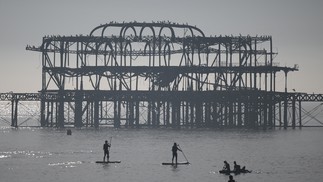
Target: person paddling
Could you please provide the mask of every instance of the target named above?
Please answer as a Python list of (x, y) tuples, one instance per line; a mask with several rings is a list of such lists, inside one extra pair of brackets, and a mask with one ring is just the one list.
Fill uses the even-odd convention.
[(230, 166), (228, 162), (226, 161), (224, 161), (224, 165), (223, 170), (229, 173), (230, 173)]
[(236, 173), (240, 173), (241, 172), (241, 168), (240, 165), (237, 164), (235, 160), (234, 163), (234, 172)]
[(177, 150), (181, 151), (183, 150), (179, 149), (177, 144), (175, 142), (174, 145), (172, 147), (172, 165), (175, 157), (176, 164), (177, 166)]
[(107, 157), (107, 162), (109, 162), (109, 149), (111, 146), (108, 142), (107, 140), (106, 140), (103, 146), (104, 154), (103, 161), (105, 161), (105, 157)]

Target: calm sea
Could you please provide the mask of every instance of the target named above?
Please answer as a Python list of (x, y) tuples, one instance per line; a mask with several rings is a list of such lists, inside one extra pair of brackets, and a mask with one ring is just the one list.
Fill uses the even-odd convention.
[[(72, 135), (67, 135), (65, 129), (31, 128), (24, 128), (14, 129), (3, 126), (0, 130), (0, 182), (7, 182), (84, 182), (105, 182), (109, 181), (128, 182), (157, 182), (166, 181), (189, 182), (201, 181), (208, 182), (228, 182), (228, 176), (217, 173), (223, 166), (223, 161), (227, 160), (232, 166), (234, 161), (252, 171), (252, 173), (235, 175), (234, 179), (238, 182), (290, 182), (323, 181), (323, 128), (310, 128), (281, 130), (277, 129), (265, 131), (243, 130), (229, 130), (187, 129), (178, 130), (166, 129), (122, 129), (102, 128), (97, 130), (93, 129), (72, 129)], [(179, 143), (187, 159), (192, 165), (174, 167), (161, 165), (161, 162), (171, 162), (171, 149), (173, 142)], [(95, 161), (102, 160), (103, 156), (102, 146), (105, 140), (111, 140), (112, 144), (110, 158), (112, 160), (121, 160), (121, 164), (96, 164)], [(179, 152), (179, 161), (186, 161), (183, 154)]]

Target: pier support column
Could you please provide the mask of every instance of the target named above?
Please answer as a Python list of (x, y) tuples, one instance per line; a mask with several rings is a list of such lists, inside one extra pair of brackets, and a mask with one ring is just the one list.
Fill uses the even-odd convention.
[(259, 112), (258, 106), (256, 106), (254, 102), (250, 101), (249, 101), (244, 104), (245, 115), (244, 122), (245, 127), (250, 128), (254, 128), (255, 126), (256, 121), (254, 117), (254, 114), (257, 112)]
[(158, 127), (161, 125), (161, 119), (160, 121), (161, 113), (161, 101), (157, 101), (156, 116), (156, 122), (158, 123), (156, 123)]
[(177, 101), (173, 101), (172, 104), (172, 124), (173, 128), (180, 128), (180, 103)]
[(201, 102), (196, 102), (196, 126), (198, 127), (202, 127), (203, 123), (203, 103)]
[(166, 127), (169, 127), (170, 125), (170, 102), (168, 101), (164, 103), (168, 104), (166, 106)]
[(288, 105), (287, 96), (288, 98), (287, 91), (287, 71), (285, 71), (285, 88), (284, 103), (284, 129), (287, 129), (288, 124), (287, 111)]
[(209, 102), (205, 102), (205, 114), (204, 119), (205, 117), (205, 123), (207, 127), (210, 127), (211, 125), (211, 118), (210, 107), (210, 103)]
[(185, 126), (187, 126), (188, 127), (190, 123), (189, 120), (189, 104), (186, 100), (185, 102), (185, 120), (184, 118)]
[(94, 119), (94, 126), (95, 128), (99, 128), (99, 102), (100, 101), (96, 100), (94, 102), (94, 117), (93, 115)]
[(279, 127), (281, 127), (282, 123), (282, 112), (281, 108), (282, 110), (281, 102), (279, 102), (279, 107), (278, 105), (279, 112), (278, 110), (279, 114), (278, 112), (279, 116)]
[(157, 125), (157, 109), (156, 104), (158, 104), (154, 101), (151, 102), (152, 106), (151, 109), (152, 123), (152, 127), (156, 127)]
[(229, 123), (228, 124), (229, 126), (230, 127), (234, 127), (234, 115), (233, 117), (234, 103), (233, 102), (229, 102), (228, 105), (229, 114), (228, 112), (229, 121), (228, 119)]
[[(49, 111), (48, 109), (48, 114), (47, 118), (50, 119), (47, 121), (48, 123), (47, 127), (48, 126), (53, 127), (54, 125), (54, 106), (55, 108), (54, 104), (56, 104), (52, 101), (48, 102), (47, 103), (47, 107), (50, 107)], [(50, 122), (48, 121), (50, 120)]]
[(12, 119), (11, 126), (14, 127), (18, 127), (18, 99), (15, 99), (11, 101), (12, 103)]
[(238, 109), (237, 113), (238, 111), (238, 116), (237, 120), (239, 120), (237, 122), (237, 126), (240, 128), (242, 125), (242, 108), (241, 110), (242, 106), (241, 101), (238, 101)]
[(212, 112), (211, 110), (212, 114), (212, 126), (217, 128), (218, 126), (218, 109), (217, 104), (218, 103), (214, 102), (212, 104)]
[(258, 120), (260, 120), (261, 116), (260, 105), (261, 104), (257, 102), (253, 102), (252, 104), (251, 102), (252, 114), (252, 126), (253, 128), (257, 128), (258, 126)]
[(49, 126), (48, 125), (48, 120), (45, 119), (45, 102), (42, 98), (41, 100), (40, 105), (40, 119), (41, 127)]
[(176, 114), (176, 109), (175, 102), (172, 102), (172, 107), (171, 108), (172, 110), (171, 115), (172, 127), (175, 128), (176, 126), (176, 116), (175, 112)]
[(153, 116), (151, 116), (152, 104), (149, 100), (148, 102), (148, 107), (147, 118), (147, 122), (148, 122), (147, 124), (150, 128), (152, 121), (151, 117)]
[(75, 102), (75, 108), (74, 119), (74, 123), (75, 127), (81, 127), (83, 126), (82, 119), (82, 114), (83, 116), (82, 109), (82, 95), (80, 93), (76, 93)]
[(296, 125), (296, 104), (295, 97), (293, 97), (292, 104), (292, 128), (295, 129)]
[(272, 117), (272, 127), (275, 128), (276, 126), (276, 116), (275, 118), (276, 114), (276, 103), (273, 103), (273, 109), (272, 107), (273, 112)]
[(130, 101), (129, 102), (129, 111), (128, 124), (132, 129), (134, 125), (134, 118), (135, 108), (135, 104), (132, 100)]
[(264, 96), (263, 114), (263, 120), (264, 118), (263, 123), (263, 129), (265, 130), (267, 129), (268, 121), (268, 106), (269, 106), (268, 102), (269, 98), (268, 100), (268, 96), (266, 93)]
[(136, 111), (135, 109), (136, 115), (135, 119), (136, 125), (136, 127), (139, 128), (140, 127), (139, 122), (140, 113), (139, 112), (139, 101), (136, 101), (135, 103)]
[(302, 117), (301, 110), (302, 112), (301, 99), (299, 102), (299, 128), (303, 127), (302, 126)]
[(189, 105), (190, 107), (190, 126), (192, 127), (197, 124), (195, 122), (194, 107), (194, 103), (192, 102), (191, 101)]
[(57, 115), (58, 113), (57, 119), (58, 117), (57, 123), (57, 127), (60, 128), (64, 128), (64, 118), (65, 120), (64, 115), (64, 102), (61, 98), (60, 101), (58, 103), (58, 111)]
[(273, 128), (273, 106), (274, 108), (273, 103), (273, 99), (274, 99), (272, 95), (271, 93), (268, 101), (269, 102), (268, 109), (268, 126), (271, 128)]
[(119, 128), (120, 126), (120, 115), (121, 117), (120, 113), (121, 109), (121, 104), (120, 106), (121, 102), (119, 101), (114, 101), (114, 126), (115, 128)]
[(287, 129), (288, 124), (287, 111), (288, 105), (287, 96), (285, 96), (284, 105), (284, 125), (283, 123), (284, 129)]

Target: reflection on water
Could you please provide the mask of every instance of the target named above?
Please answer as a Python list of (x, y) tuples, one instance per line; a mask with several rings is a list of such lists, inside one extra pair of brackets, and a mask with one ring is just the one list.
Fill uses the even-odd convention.
[[(307, 128), (300, 130), (272, 130), (266, 131), (232, 130), (227, 131), (202, 129), (186, 130), (158, 129), (122, 129), (118, 130), (105, 128), (99, 129), (73, 129), (73, 135), (66, 135), (66, 129), (46, 129), (30, 128), (22, 129), (0, 128), (0, 165), (1, 179), (5, 181), (90, 181), (177, 181), (181, 182), (198, 181), (228, 181), (228, 176), (217, 173), (223, 166), (223, 161), (226, 160), (233, 166), (233, 161), (253, 171), (249, 174), (235, 175), (236, 181), (246, 181), (251, 182), (268, 181), (320, 181), (323, 177), (321, 170), (323, 166), (323, 129), (315, 128)], [(174, 142), (179, 143), (191, 165), (171, 166), (162, 166), (161, 162), (171, 162), (171, 148)], [(102, 148), (104, 141), (111, 138), (110, 160), (122, 160), (120, 164), (96, 164), (95, 161), (102, 160), (103, 156)], [(179, 161), (185, 161), (184, 155), (178, 152)]]

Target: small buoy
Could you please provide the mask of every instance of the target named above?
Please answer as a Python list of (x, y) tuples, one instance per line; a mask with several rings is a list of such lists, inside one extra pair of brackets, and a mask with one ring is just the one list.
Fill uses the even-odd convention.
[(67, 135), (72, 135), (72, 133), (71, 129), (68, 129), (67, 131)]

